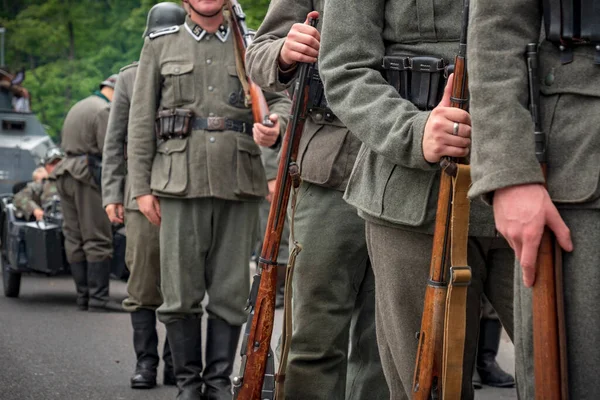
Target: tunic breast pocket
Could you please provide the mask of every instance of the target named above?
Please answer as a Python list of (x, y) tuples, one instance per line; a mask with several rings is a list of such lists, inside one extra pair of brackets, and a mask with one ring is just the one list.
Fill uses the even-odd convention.
[(195, 86), (194, 67), (193, 63), (169, 63), (161, 67), (161, 75), (163, 79), (163, 90), (162, 92), (163, 106), (167, 108), (181, 106), (195, 102)]
[(151, 178), (151, 189), (161, 193), (175, 195), (185, 195), (188, 187), (188, 159), (187, 154), (188, 138), (182, 139), (172, 139), (162, 143), (158, 146), (156, 155), (153, 162)]
[(226, 101), (230, 105), (234, 107), (241, 108), (246, 108), (245, 100), (244, 96), (245, 96), (243, 88), (238, 76), (236, 66), (234, 65), (230, 65), (226, 67), (228, 76), (226, 89), (225, 94), (227, 97)]

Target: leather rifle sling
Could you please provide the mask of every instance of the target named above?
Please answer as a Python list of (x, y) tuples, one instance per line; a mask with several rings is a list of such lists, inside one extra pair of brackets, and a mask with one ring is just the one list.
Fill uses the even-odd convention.
[[(235, 58), (236, 67), (236, 71), (244, 92), (245, 107), (250, 107), (252, 103), (250, 92), (250, 87), (247, 76), (245, 70), (245, 61), (243, 60), (241, 50), (238, 46), (238, 42), (234, 37), (233, 43)], [(225, 18), (231, 28), (229, 29), (236, 29), (233, 25), (232, 19), (236, 16), (232, 16), (226, 9), (224, 12)]]
[(471, 270), (468, 266), (467, 259), (468, 235), (470, 208), (470, 203), (467, 194), (471, 182), (470, 177), (470, 165), (457, 164), (457, 173), (453, 180), (453, 189), (451, 223), (451, 272), (447, 291), (445, 317), (443, 348), (442, 377), (442, 400), (461, 400), (463, 373), (463, 363), (465, 342), (467, 289), (471, 279)]
[(295, 240), (294, 229), (294, 223), (298, 188), (292, 187), (291, 207), (292, 211), (290, 221), (290, 225), (291, 241), (294, 246), (290, 254), (286, 271), (284, 295), (284, 322), (281, 336), (280, 349), (279, 365), (277, 373), (275, 377), (275, 400), (281, 400), (285, 399), (285, 380), (288, 358), (291, 342), (291, 337), (293, 328), (292, 313), (292, 282), (295, 266), (296, 258), (302, 249), (302, 245)]

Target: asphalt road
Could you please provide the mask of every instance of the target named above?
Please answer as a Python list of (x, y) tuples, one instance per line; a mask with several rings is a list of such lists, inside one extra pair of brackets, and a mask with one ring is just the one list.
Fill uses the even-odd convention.
[[(0, 296), (0, 400), (116, 400), (127, 399), (136, 400), (175, 399), (176, 389), (160, 385), (152, 390), (133, 390), (129, 388), (129, 378), (135, 363), (131, 341), (132, 331), (128, 313), (89, 313), (76, 311), (74, 285), (70, 277), (66, 276), (53, 278), (28, 276), (22, 278), (21, 295), (16, 300)], [(476, 399), (516, 399), (515, 389), (499, 389), (485, 388), (476, 392)], [(503, 337), (499, 359), (500, 364), (512, 373), (513, 348), (507, 338)], [(111, 281), (111, 296), (118, 300), (125, 297), (125, 284), (117, 281)], [(277, 311), (274, 342), (281, 329), (282, 312)], [(164, 327), (159, 326), (161, 345), (164, 339)], [(239, 358), (235, 365), (234, 374), (239, 370)]]

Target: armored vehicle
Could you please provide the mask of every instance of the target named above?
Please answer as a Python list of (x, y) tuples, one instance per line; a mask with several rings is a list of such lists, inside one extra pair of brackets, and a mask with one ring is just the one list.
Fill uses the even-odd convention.
[(29, 93), (20, 85), (24, 78), (24, 72), (13, 75), (4, 70), (0, 69), (0, 193), (12, 193), (14, 186), (31, 180), (31, 173), (37, 167), (44, 156), (48, 148), (56, 146), (46, 133), (42, 125), (35, 115), (29, 110)]

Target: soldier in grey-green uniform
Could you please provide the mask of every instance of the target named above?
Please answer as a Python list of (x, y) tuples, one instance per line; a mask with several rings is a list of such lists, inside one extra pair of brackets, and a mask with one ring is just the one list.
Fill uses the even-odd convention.
[(13, 203), (16, 207), (23, 215), (26, 220), (30, 220), (33, 216), (38, 221), (43, 219), (44, 214), (43, 207), (47, 202), (52, 200), (54, 196), (58, 196), (58, 191), (52, 174), (55, 167), (63, 158), (63, 154), (59, 148), (49, 148), (43, 160), (45, 170), (48, 174), (49, 178), (44, 178), (40, 181), (31, 182), (14, 196)]
[[(557, 8), (548, 7), (553, 2), (532, 0), (481, 0), (472, 4), (468, 54), (473, 126), (478, 138), (473, 143), (472, 168), (473, 183), (470, 194), (474, 199), (483, 195), (488, 202), (492, 200), (497, 228), (511, 244), (521, 265), (515, 268), (515, 345), (518, 393), (521, 399), (541, 398), (535, 394), (533, 365), (531, 289), (535, 276), (535, 262), (543, 228), (546, 224), (554, 233), (563, 251), (563, 276), (569, 387), (569, 397), (573, 399), (600, 399), (600, 382), (597, 378), (597, 367), (600, 360), (600, 314), (597, 309), (600, 302), (600, 245), (600, 194), (598, 177), (600, 169), (600, 76), (598, 37), (600, 33), (597, 1), (561, 1)], [(542, 130), (547, 137), (548, 189), (541, 186), (544, 180), (536, 155), (534, 128), (528, 107), (528, 72), (524, 56), (527, 43), (539, 43), (539, 58)], [(561, 15), (561, 11), (574, 10), (582, 14)], [(545, 23), (545, 38), (540, 38), (542, 19)]]
[[(127, 234), (126, 261), (130, 274), (127, 284), (128, 296), (123, 303), (123, 308), (131, 313), (134, 349), (136, 354), (136, 365), (135, 372), (131, 379), (131, 388), (150, 388), (155, 386), (159, 357), (157, 349), (158, 341), (156, 326), (156, 309), (163, 303), (160, 291), (160, 275), (159, 228), (151, 224), (139, 210), (136, 201), (131, 197), (125, 156), (130, 107), (138, 64), (137, 62), (121, 69), (113, 98), (103, 153), (103, 167), (102, 180), (103, 204), (112, 223), (126, 223)], [(181, 24), (185, 21), (186, 12), (177, 4), (165, 2), (153, 6), (148, 15), (144, 37), (158, 30)], [(163, 384), (175, 385), (170, 348), (166, 339), (162, 358), (165, 362)]]
[(113, 94), (117, 76), (113, 75), (100, 84), (100, 89), (74, 105), (68, 113), (63, 124), (61, 146), (67, 157), (54, 169), (54, 174), (57, 178), (57, 186), (60, 196), (64, 220), (63, 227), (66, 254), (76, 286), (78, 294), (77, 302), (79, 309), (94, 311), (103, 310), (119, 310), (120, 305), (109, 300), (109, 283), (111, 260), (113, 252), (111, 223), (103, 211), (99, 177), (99, 167), (109, 115), (109, 104)]
[[(295, 239), (304, 247), (297, 258), (292, 285), (294, 294), (292, 316), (294, 326), (286, 375), (285, 394), (288, 399), (312, 399), (337, 398), (341, 399), (384, 398), (389, 394), (384, 378), (376, 342), (374, 311), (374, 281), (364, 235), (364, 221), (358, 217), (355, 208), (344, 202), (342, 196), (361, 143), (327, 107), (320, 82), (316, 82), (312, 90), (311, 109), (301, 140), (298, 159), (302, 178), (294, 219)], [(274, 0), (247, 54), (247, 67), (253, 80), (265, 89), (279, 91), (291, 86), (295, 77), (297, 62), (315, 62), (318, 54), (320, 36), (318, 30), (302, 23), (311, 11), (323, 11), (325, 0)]]
[[(273, 146), (285, 126), (284, 119), (272, 114), (273, 127), (253, 123), (251, 110), (247, 106), (236, 63), (233, 32), (223, 13), (224, 1), (189, 0), (190, 12), (184, 24), (153, 33), (146, 40), (141, 54), (130, 113), (128, 163), (132, 197), (136, 198), (140, 209), (152, 223), (160, 226), (161, 289), (164, 303), (158, 309), (159, 319), (166, 324), (179, 391), (178, 399), (231, 399), (230, 379), (241, 327), (246, 320), (245, 305), (249, 290), (248, 257), (252, 249), (258, 215), (258, 203), (268, 193), (259, 145)], [(206, 354), (206, 367), (202, 369), (201, 323), (202, 300), (207, 292), (209, 297)], [(272, 112), (283, 116), (289, 112), (290, 102), (285, 96), (273, 95), (267, 97)], [(154, 130), (156, 117), (158, 142)]]
[[(366, 220), (366, 236), (376, 281), (376, 314), (378, 345), (392, 399), (410, 398), (418, 341), (415, 337), (420, 328), (431, 256), (440, 170), (439, 161), (442, 156), (465, 157), (470, 145), (470, 117), (466, 111), (450, 107), (450, 85), (445, 85), (443, 59), (451, 62), (457, 50), (461, 29), (462, 0), (429, 1), (376, 0), (367, 2), (356, 0), (328, 0), (325, 5), (320, 65), (327, 97), (334, 112), (363, 143), (355, 164), (345, 195), (347, 201), (358, 208), (360, 216)], [(508, 332), (512, 336), (512, 273), (513, 253), (504, 240), (496, 236), (491, 212), (481, 203), (471, 206), (470, 236), (468, 246), (469, 265), (472, 269), (472, 280), (468, 289), (462, 397), (468, 399), (474, 396), (471, 380), (476, 351), (480, 309), (480, 296), (484, 292), (497, 311)], [(394, 83), (412, 81), (412, 86), (400, 85), (396, 87), (386, 81), (384, 75)], [(391, 69), (382, 72), (382, 65), (389, 65)], [(399, 66), (412, 67), (401, 72)], [(430, 58), (415, 61), (416, 56)]]

